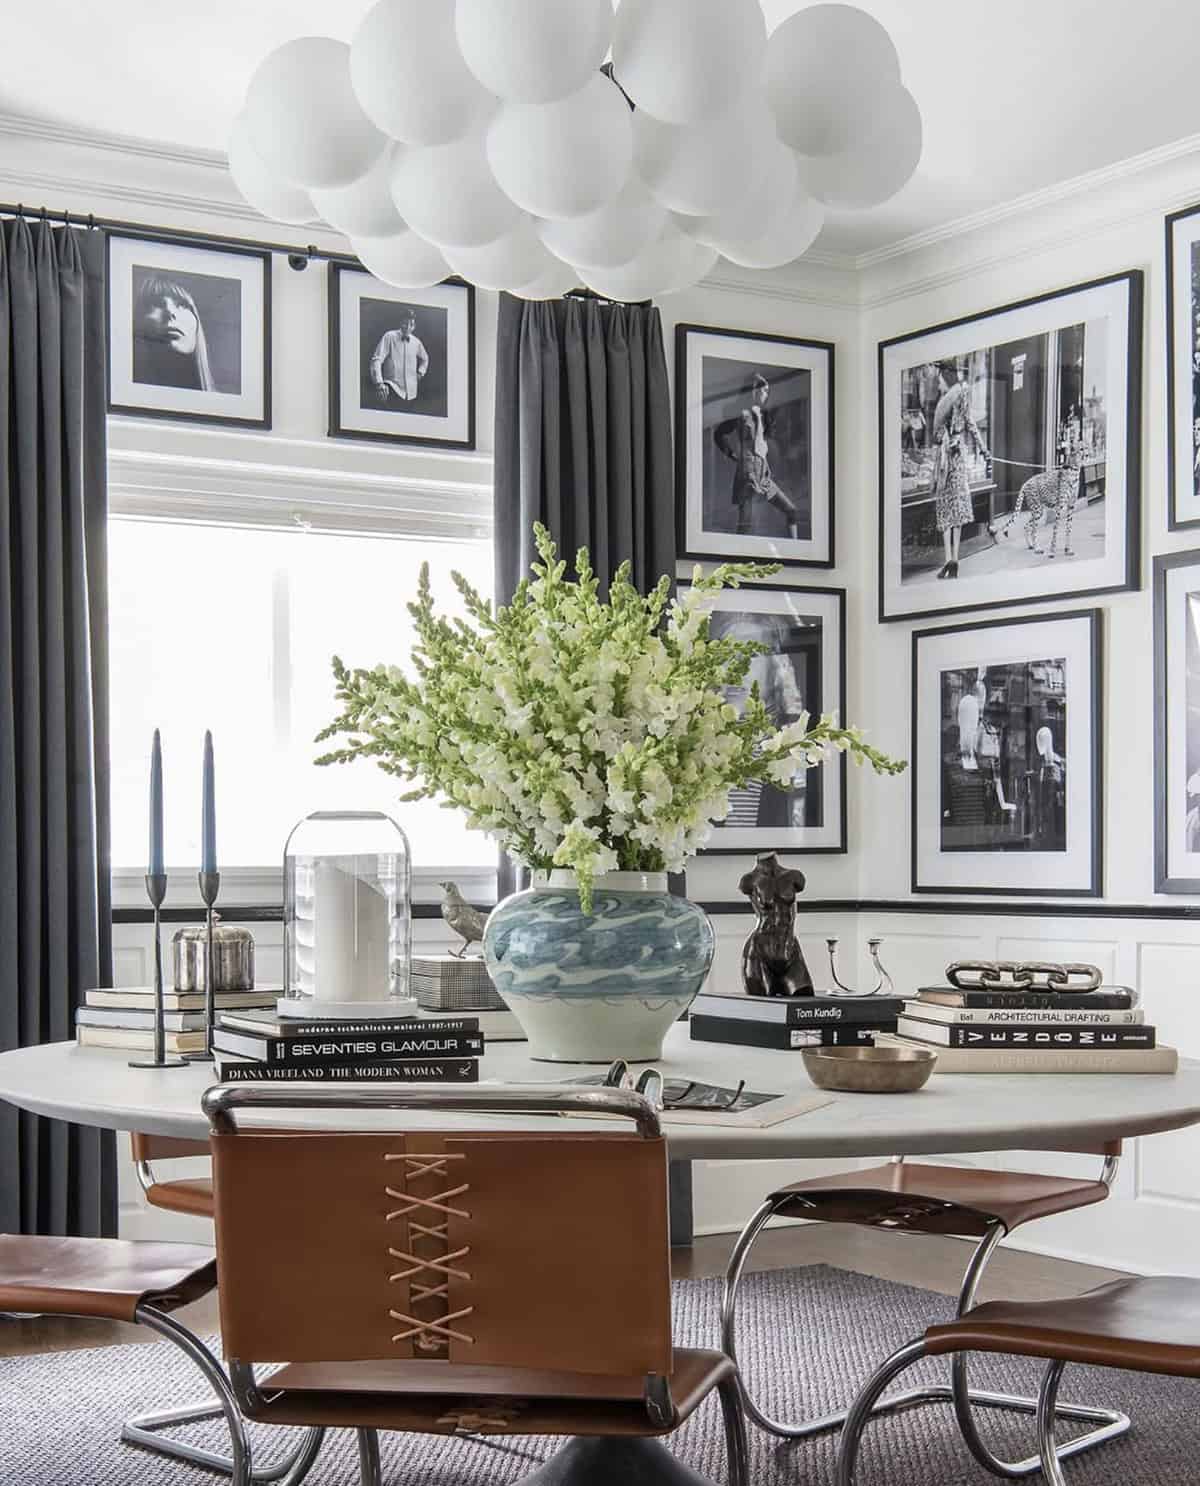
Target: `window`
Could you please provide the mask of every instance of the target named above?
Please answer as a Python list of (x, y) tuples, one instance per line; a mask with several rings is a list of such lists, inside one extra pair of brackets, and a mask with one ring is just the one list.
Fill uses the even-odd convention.
[(164, 754), (165, 844), (168, 870), (186, 873), (198, 864), (203, 730), (213, 731), (217, 774), (218, 851), (221, 868), (279, 869), (287, 833), (300, 818), (316, 809), (381, 809), (393, 816), (409, 834), (415, 869), (495, 867), (495, 847), (480, 833), (468, 830), (460, 814), (430, 801), (400, 804), (401, 783), (369, 763), (317, 768), (314, 736), (335, 714), (330, 658), (336, 652), (350, 664), (407, 663), (413, 630), (406, 603), (414, 595), (421, 561), (428, 560), (438, 605), (449, 612), (463, 612), (450, 572), (457, 569), (486, 596), (492, 587), (492, 545), (475, 537), (457, 540), (167, 521), (117, 515), (110, 522), (110, 639), (111, 647), (113, 862), (117, 868), (142, 873), (147, 851), (148, 758), (153, 728), (161, 728)]

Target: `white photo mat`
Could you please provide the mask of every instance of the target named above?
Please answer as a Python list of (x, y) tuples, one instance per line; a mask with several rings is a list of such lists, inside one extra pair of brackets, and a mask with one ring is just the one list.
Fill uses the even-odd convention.
[[(844, 721), (844, 591), (744, 586), (715, 595), (709, 605), (710, 611), (774, 615), (797, 621), (817, 619), (821, 622), (821, 663), (822, 693), (819, 706), (806, 704), (814, 722), (821, 713), (835, 713)], [(832, 754), (821, 767), (822, 825), (798, 827), (717, 827), (702, 851), (714, 853), (799, 852), (840, 852), (846, 850), (845, 811), (846, 768), (844, 755)]]
[[(685, 451), (681, 533), (683, 555), (706, 558), (774, 560), (824, 566), (832, 566), (832, 451), (829, 433), (831, 426), (831, 347), (814, 344), (797, 344), (762, 336), (705, 333), (703, 327), (681, 326), (679, 332), (686, 331), (685, 354), (677, 360), (677, 372), (682, 370), (685, 392), (676, 386), (676, 399), (682, 397), (679, 434)], [(703, 525), (703, 481), (704, 467), (703, 364), (705, 357), (807, 370), (810, 374), (810, 459), (811, 533), (809, 538), (773, 538), (708, 530)]]
[[(337, 376), (337, 427), (330, 432), (352, 437), (356, 433), (391, 439), (410, 439), (465, 446), (473, 443), (471, 411), (473, 354), (473, 330), (470, 291), (460, 284), (444, 284), (420, 290), (402, 290), (386, 284), (367, 273), (339, 265), (340, 271), (331, 278), (331, 292), (338, 296), (338, 313), (339, 341), (331, 345), (331, 377)], [(361, 407), (360, 397), (362, 357), (370, 350), (360, 344), (360, 303), (363, 298), (411, 306), (419, 313), (421, 307), (445, 309), (447, 316), (446, 415), (398, 414), (381, 409)]]
[[(879, 344), (880, 529), (880, 620), (886, 621), (1137, 587), (1137, 538), (1140, 504), (1140, 368), (1141, 274), (1135, 272), (921, 333)], [(1048, 559), (1022, 570), (972, 576), (966, 559), (958, 578), (942, 582), (916, 583), (902, 581), (901, 437), (902, 373), (907, 369), (1097, 320), (1106, 321), (1105, 354), (1106, 467), (1103, 557), (1057, 563)], [(1136, 321), (1138, 354), (1130, 359), (1130, 333)], [(1014, 527), (1009, 542), (1024, 542), (1023, 523)]]
[[(912, 888), (914, 892), (1062, 896), (1098, 896), (1102, 890), (1101, 851), (1102, 840), (1101, 703), (1099, 680), (1101, 611), (1088, 610), (1034, 620), (992, 621), (913, 634)], [(942, 848), (942, 751), (941, 681), (945, 671), (1039, 661), (1053, 657), (1065, 659), (1067, 717), (1065, 758), (1067, 839), (1065, 851), (949, 851)]]
[[(270, 256), (142, 238), (111, 235), (108, 242), (109, 372), (109, 401), (113, 412), (134, 413), (141, 411), (161, 415), (269, 425), (269, 288)], [(152, 268), (168, 278), (175, 272), (227, 278), (240, 282), (240, 393), (156, 385), (134, 380), (134, 268)]]
[(1196, 464), (1197, 447), (1194, 429), (1196, 413), (1193, 397), (1193, 360), (1197, 352), (1195, 316), (1200, 308), (1194, 301), (1192, 286), (1193, 259), (1200, 251), (1200, 206), (1193, 206), (1168, 218), (1168, 380), (1171, 488), (1169, 494), (1169, 526), (1174, 529), (1200, 524), (1200, 492)]
[[(1187, 819), (1189, 812), (1187, 738), (1190, 699), (1187, 660), (1188, 625), (1200, 627), (1200, 552), (1169, 555), (1155, 560), (1156, 728), (1157, 739), (1156, 776), (1157, 813), (1156, 891), (1200, 893), (1200, 849), (1189, 849)], [(1188, 602), (1196, 594), (1196, 603)]]

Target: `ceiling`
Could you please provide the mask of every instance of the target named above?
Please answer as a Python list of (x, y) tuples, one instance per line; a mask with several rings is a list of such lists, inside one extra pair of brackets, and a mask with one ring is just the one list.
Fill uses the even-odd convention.
[[(963, 216), (1200, 132), (1195, 73), (1200, 47), (1200, 5), (1188, 0), (970, 0), (856, 0), (888, 26), (900, 52), (904, 77), (924, 113), (925, 149), (918, 175), (895, 199), (875, 211), (834, 215), (816, 245), (825, 252), (861, 254)], [(9, 8), (0, 53), (0, 111), (167, 143), (220, 150), (256, 62), (279, 42), (304, 34), (331, 34), (348, 40), (372, 0), (168, 0), (108, 0), (86, 7), (77, 0), (39, 0), (38, 4)], [(804, 0), (762, 0), (770, 27), (804, 6)]]

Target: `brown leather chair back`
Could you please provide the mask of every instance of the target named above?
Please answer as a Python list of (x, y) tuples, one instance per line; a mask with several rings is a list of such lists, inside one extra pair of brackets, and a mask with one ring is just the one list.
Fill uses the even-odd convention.
[(210, 1155), (210, 1147), (207, 1139), (201, 1140), (178, 1137), (155, 1135), (139, 1132), (131, 1132), (132, 1155), (135, 1162), (186, 1158)]
[(574, 1131), (559, 1123), (534, 1132), (305, 1132), (277, 1128), (214, 1132), (212, 1140), (222, 1332), (226, 1355), (243, 1362), (407, 1359), (603, 1375), (641, 1381), (649, 1374), (669, 1374), (672, 1367), (666, 1147), (661, 1135)]

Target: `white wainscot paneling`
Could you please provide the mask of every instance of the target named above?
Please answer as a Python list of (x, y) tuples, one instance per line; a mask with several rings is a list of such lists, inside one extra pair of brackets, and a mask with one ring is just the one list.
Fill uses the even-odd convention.
[(973, 958), (994, 958), (994, 940), (985, 920), (981, 931), (968, 919), (945, 919), (945, 930), (939, 931), (924, 926), (921, 919), (905, 916), (873, 918), (864, 914), (862, 926), (855, 931), (842, 958), (852, 964), (850, 945), (858, 944), (858, 983), (873, 984), (866, 944), (868, 938), (881, 938), (880, 959), (891, 975), (899, 995), (912, 995), (922, 986), (944, 983), (947, 966), (957, 960)]
[(1045, 934), (1003, 935), (997, 939), (997, 958), (1002, 960), (1033, 961), (1041, 960), (1057, 963), (1085, 963), (1097, 966), (1101, 971), (1105, 985), (1120, 983), (1118, 967), (1119, 948), (1116, 942), (1100, 938), (1094, 939), (1057, 937), (1052, 923)]

